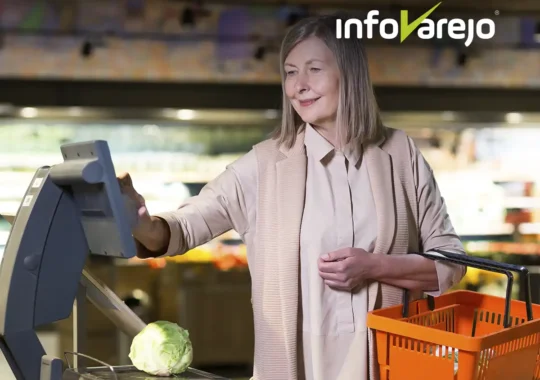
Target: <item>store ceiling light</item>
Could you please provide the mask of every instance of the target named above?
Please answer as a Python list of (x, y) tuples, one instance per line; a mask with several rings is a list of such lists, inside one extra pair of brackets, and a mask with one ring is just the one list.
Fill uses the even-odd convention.
[(195, 118), (195, 111), (188, 109), (181, 109), (177, 111), (176, 116), (178, 119), (183, 120), (191, 120)]
[(522, 122), (523, 118), (523, 116), (519, 113), (507, 113), (505, 118), (508, 123), (513, 124), (517, 124)]
[(29, 107), (24, 107), (26, 108), (22, 108), (20, 112), (21, 117), (26, 118), (33, 118), (37, 116), (38, 112), (39, 111), (35, 108)]

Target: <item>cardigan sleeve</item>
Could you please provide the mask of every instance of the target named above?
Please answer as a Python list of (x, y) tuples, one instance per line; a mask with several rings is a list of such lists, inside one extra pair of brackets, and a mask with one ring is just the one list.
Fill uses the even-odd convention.
[(206, 243), (216, 237), (232, 229), (236, 230), (242, 237), (249, 230), (249, 214), (254, 211), (252, 206), (256, 192), (257, 163), (255, 153), (251, 151), (238, 160), (227, 166), (226, 170), (217, 177), (205, 185), (198, 195), (190, 197), (175, 210), (154, 215), (166, 221), (171, 232), (168, 248), (164, 256), (180, 255), (196, 247)]
[[(453, 226), (447, 211), (446, 205), (435, 178), (432, 169), (410, 137), (409, 142), (413, 166), (413, 174), (417, 191), (418, 209), (418, 220), (422, 251), (440, 255), (430, 250), (437, 249), (460, 254), (466, 254), (463, 245)], [(466, 273), (466, 267), (444, 262), (436, 261), (436, 267), (439, 285), (439, 289), (434, 292), (427, 292), (431, 295), (437, 296), (445, 292), (455, 285), (459, 283)]]

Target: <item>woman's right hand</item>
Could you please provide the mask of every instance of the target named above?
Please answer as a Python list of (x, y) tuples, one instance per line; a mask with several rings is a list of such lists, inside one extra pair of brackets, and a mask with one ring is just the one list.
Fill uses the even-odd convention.
[[(120, 189), (122, 193), (129, 198), (129, 208), (128, 212), (136, 211), (137, 221), (133, 227), (133, 234), (137, 239), (137, 235), (143, 236), (151, 230), (151, 218), (147, 209), (144, 197), (135, 190), (131, 177), (129, 173), (124, 173), (118, 176), (118, 180), (120, 185)], [(133, 206), (135, 210), (131, 209)]]
[[(140, 257), (151, 257), (159, 254), (167, 246), (168, 240), (164, 226), (165, 222), (158, 218), (153, 217), (149, 214), (144, 197), (135, 190), (131, 177), (128, 173), (124, 173), (118, 176), (118, 180), (120, 187), (122, 193), (129, 198), (128, 212), (135, 214), (137, 219), (132, 228), (132, 232), (133, 236), (137, 242), (137, 255)], [(146, 250), (151, 252), (142, 252)]]

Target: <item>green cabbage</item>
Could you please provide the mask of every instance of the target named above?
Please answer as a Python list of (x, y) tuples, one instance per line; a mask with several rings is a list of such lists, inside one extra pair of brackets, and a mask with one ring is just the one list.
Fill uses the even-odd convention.
[(193, 355), (192, 343), (189, 337), (189, 332), (174, 323), (163, 321), (156, 321), (147, 325), (140, 333), (136, 335), (132, 342), (130, 350), (129, 357), (136, 368), (148, 374), (160, 376), (169, 376), (179, 374), (187, 370), (192, 361)]

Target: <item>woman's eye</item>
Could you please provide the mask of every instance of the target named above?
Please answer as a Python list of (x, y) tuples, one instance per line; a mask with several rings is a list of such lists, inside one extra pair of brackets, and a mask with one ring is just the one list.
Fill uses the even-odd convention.
[(314, 72), (318, 72), (321, 70), (318, 68), (311, 68), (311, 71)]
[(287, 76), (293, 75), (295, 72), (293, 71), (288, 71), (286, 72)]

